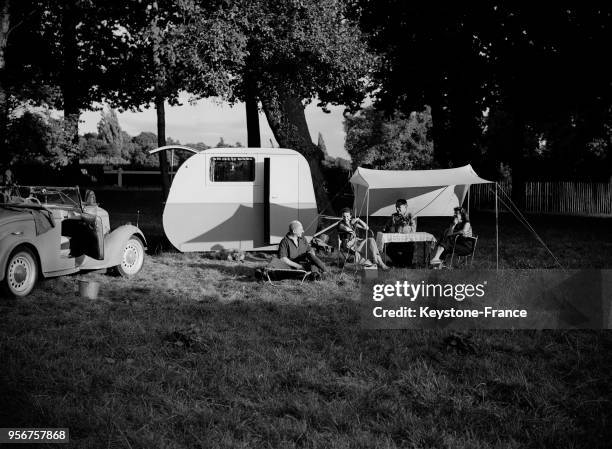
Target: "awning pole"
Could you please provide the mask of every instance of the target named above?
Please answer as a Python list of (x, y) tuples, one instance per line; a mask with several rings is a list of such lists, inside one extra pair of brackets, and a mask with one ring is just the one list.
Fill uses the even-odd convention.
[(499, 268), (499, 241), (498, 220), (498, 184), (496, 181), (495, 186), (496, 186), (495, 193), (495, 218), (496, 240), (496, 269), (498, 272)]
[(470, 196), (471, 186), (472, 185), (468, 184), (468, 200), (467, 207), (468, 217), (470, 213)]
[(367, 191), (367, 192), (366, 217), (366, 227), (368, 228), (365, 232), (365, 238), (366, 256), (365, 256), (367, 261), (368, 257), (368, 246), (367, 242), (368, 242), (369, 219), (369, 187)]

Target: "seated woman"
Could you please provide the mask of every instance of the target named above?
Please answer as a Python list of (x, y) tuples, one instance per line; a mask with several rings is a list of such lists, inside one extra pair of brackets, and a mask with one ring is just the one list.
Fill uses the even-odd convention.
[(440, 265), (445, 257), (453, 250), (453, 245), (455, 248), (455, 252), (461, 254), (469, 253), (472, 249), (473, 241), (465, 237), (472, 237), (472, 230), (468, 215), (464, 208), (460, 207), (455, 207), (453, 221), (450, 227), (445, 230), (437, 245), (434, 257), (430, 260), (430, 264), (435, 265)]
[(357, 227), (369, 231), (368, 225), (358, 218), (352, 218), (351, 211), (348, 207), (341, 210), (342, 221), (338, 224), (338, 231), (341, 242), (342, 249), (355, 255), (355, 259), (357, 263), (362, 263), (365, 265), (371, 265), (370, 258), (383, 270), (388, 270), (389, 268), (383, 261), (377, 246), (375, 239), (370, 237), (365, 239), (357, 238), (356, 233)]

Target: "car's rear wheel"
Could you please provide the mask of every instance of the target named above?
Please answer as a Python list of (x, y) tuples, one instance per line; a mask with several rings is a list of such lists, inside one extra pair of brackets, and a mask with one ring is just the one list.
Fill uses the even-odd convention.
[(143, 243), (137, 236), (133, 235), (128, 240), (123, 251), (121, 264), (116, 267), (119, 274), (124, 277), (132, 277), (139, 273), (144, 263), (145, 251)]
[(37, 260), (33, 251), (26, 247), (21, 247), (14, 250), (9, 257), (5, 271), (4, 288), (8, 294), (17, 297), (23, 297), (28, 295), (34, 288), (38, 278), (39, 273)]

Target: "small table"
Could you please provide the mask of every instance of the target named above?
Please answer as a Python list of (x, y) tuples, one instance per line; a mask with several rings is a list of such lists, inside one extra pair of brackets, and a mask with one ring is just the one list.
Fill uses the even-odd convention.
[(431, 234), (426, 232), (400, 233), (388, 233), (378, 232), (376, 238), (377, 246), (381, 252), (386, 254), (386, 243), (423, 242), (423, 251), (425, 263), (427, 265), (429, 253), (429, 247), (428, 243), (437, 242), (436, 238)]

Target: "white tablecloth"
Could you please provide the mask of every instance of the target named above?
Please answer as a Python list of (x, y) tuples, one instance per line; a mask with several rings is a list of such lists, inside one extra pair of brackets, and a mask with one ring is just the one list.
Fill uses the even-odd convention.
[(389, 243), (406, 242), (435, 242), (436, 238), (432, 234), (425, 232), (418, 232), (402, 234), (403, 233), (389, 233), (377, 232), (376, 242), (379, 249), (382, 253), (385, 244)]

